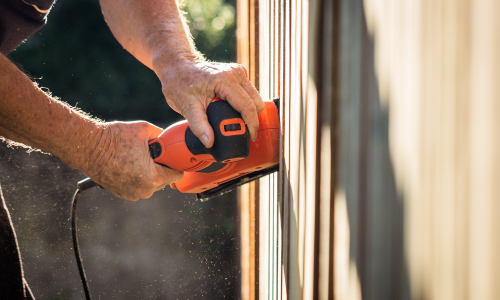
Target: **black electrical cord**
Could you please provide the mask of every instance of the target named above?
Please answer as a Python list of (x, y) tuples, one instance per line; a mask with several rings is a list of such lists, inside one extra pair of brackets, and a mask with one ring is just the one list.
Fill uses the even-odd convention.
[(85, 294), (87, 300), (91, 300), (91, 298), (88, 284), (84, 270), (82, 261), (79, 249), (77, 234), (77, 227), (76, 223), (77, 219), (76, 215), (77, 207), (78, 200), (82, 192), (94, 187), (99, 186), (89, 178), (87, 178), (77, 183), (77, 189), (74, 195), (72, 202), (72, 209), (71, 213), (72, 225), (72, 233), (74, 250), (77, 263)]

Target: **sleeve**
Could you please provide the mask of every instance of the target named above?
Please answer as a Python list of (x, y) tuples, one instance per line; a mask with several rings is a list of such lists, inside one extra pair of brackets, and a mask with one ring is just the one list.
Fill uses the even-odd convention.
[(45, 25), (47, 16), (53, 4), (54, 0), (2, 0), (0, 3), (0, 52), (4, 54), (8, 54), (18, 46), (26, 39)]

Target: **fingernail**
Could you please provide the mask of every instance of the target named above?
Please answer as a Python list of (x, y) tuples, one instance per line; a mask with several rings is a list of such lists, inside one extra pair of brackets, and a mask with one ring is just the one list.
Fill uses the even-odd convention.
[(202, 143), (206, 146), (204, 147), (207, 147), (208, 143), (209, 140), (207, 135), (205, 134), (203, 134), (201, 138)]

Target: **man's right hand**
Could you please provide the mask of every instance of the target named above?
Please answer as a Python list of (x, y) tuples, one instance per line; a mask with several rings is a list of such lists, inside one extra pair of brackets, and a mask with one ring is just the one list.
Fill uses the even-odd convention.
[(101, 129), (102, 133), (96, 143), (88, 159), (80, 169), (94, 181), (120, 198), (134, 201), (151, 197), (154, 192), (163, 188), (167, 185), (182, 179), (183, 172), (170, 169), (155, 163), (149, 153), (148, 141), (158, 137), (164, 130), (147, 122), (114, 122), (105, 123)]
[(5, 57), (0, 54), (0, 136), (53, 154), (70, 166), (81, 171), (102, 186), (121, 198), (132, 200), (149, 197), (156, 191), (182, 178), (182, 172), (171, 170), (155, 163), (149, 153), (148, 141), (162, 134), (162, 129), (145, 122), (125, 122), (102, 123), (92, 119), (45, 93)]

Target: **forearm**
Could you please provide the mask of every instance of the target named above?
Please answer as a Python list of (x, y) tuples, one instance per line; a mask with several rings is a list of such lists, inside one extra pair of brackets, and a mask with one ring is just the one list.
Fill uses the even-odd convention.
[(102, 133), (102, 125), (78, 112), (61, 102), (51, 97), (45, 93), (23, 73), (19, 70), (4, 56), (0, 54), (0, 135), (8, 139), (34, 147), (53, 154), (72, 167), (79, 169), (83, 168), (99, 140)]
[(184, 22), (175, 0), (99, 0), (107, 23), (114, 35), (124, 48), (156, 73), (162, 85), (162, 90), (168, 104), (186, 118), (192, 131), (203, 143), (207, 147), (211, 147), (214, 141), (214, 135), (206, 115), (206, 110), (209, 104), (216, 96), (228, 101), (233, 108), (240, 112), (249, 129), (252, 141), (256, 139), (259, 126), (258, 114), (265, 107), (259, 94), (248, 78), (247, 72), (243, 66), (235, 64), (220, 64), (203, 61), (201, 55), (196, 51), (189, 32)]
[(121, 45), (145, 65), (154, 70), (161, 68), (167, 65), (174, 65), (178, 60), (193, 59), (198, 59), (202, 56), (196, 51), (187, 27), (186, 27), (175, 0), (100, 0), (101, 6), (106, 22), (117, 40), (121, 43)]

